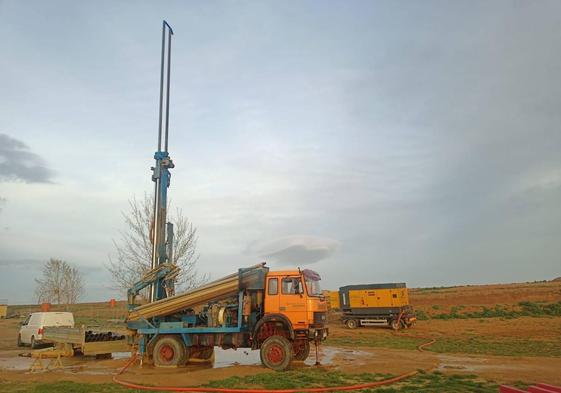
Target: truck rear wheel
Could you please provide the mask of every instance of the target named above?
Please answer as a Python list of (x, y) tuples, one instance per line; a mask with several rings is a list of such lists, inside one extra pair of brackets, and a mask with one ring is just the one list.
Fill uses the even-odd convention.
[(155, 366), (177, 366), (185, 364), (186, 360), (186, 348), (181, 338), (171, 335), (163, 335), (158, 338), (153, 348), (153, 353), (152, 351)]
[(293, 345), (294, 359), (299, 361), (303, 361), (307, 359), (309, 355), (310, 351), (310, 342), (307, 340), (296, 340)]
[(345, 321), (345, 325), (350, 329), (356, 329), (358, 327), (358, 323), (357, 320), (353, 319), (349, 319)]
[(261, 346), (260, 351), (260, 355), (262, 363), (265, 366), (276, 371), (284, 371), (289, 367), (293, 357), (292, 345), (290, 341), (284, 337), (276, 335), (275, 336), (271, 336), (266, 339)]

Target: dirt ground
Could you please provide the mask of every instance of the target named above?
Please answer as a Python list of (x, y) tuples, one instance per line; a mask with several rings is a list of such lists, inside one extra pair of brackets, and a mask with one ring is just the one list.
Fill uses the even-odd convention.
[[(350, 373), (361, 373), (365, 372), (399, 374), (419, 369), (434, 370), (452, 374), (475, 374), (485, 379), (500, 382), (543, 382), (561, 385), (561, 357), (525, 356), (498, 356), (478, 354), (422, 352), (412, 349), (396, 349), (373, 346), (336, 346), (328, 342), (320, 351), (321, 367), (331, 370), (339, 370)], [(31, 358), (17, 356), (23, 352), (29, 352), (28, 348), (17, 348), (15, 344), (20, 319), (0, 320), (0, 381), (50, 382), (65, 380), (90, 383), (109, 383), (112, 379), (112, 374), (126, 363), (129, 354), (117, 354), (118, 359), (99, 360), (84, 358), (63, 358), (64, 369), (39, 373), (28, 373)], [(561, 317), (538, 318), (523, 317), (511, 319), (489, 318), (484, 320), (472, 319), (460, 319), (419, 321), (414, 328), (408, 330), (400, 335), (428, 338), (439, 340), (470, 337), (483, 338), (487, 340), (525, 340), (558, 342), (561, 336)], [(150, 366), (132, 368), (123, 376), (124, 380), (143, 384), (185, 386), (194, 386), (233, 376), (242, 376), (272, 372), (260, 366), (258, 353), (241, 349), (237, 351), (217, 351), (215, 365), (195, 365), (177, 369), (155, 369)], [(457, 288), (433, 291), (427, 290), (412, 294), (412, 301), (428, 306), (435, 304), (491, 304), (489, 298), (499, 299), (501, 303), (514, 303), (528, 299), (535, 301), (561, 301), (561, 283), (537, 283), (497, 286), (464, 287), (469, 293), (465, 294)], [(362, 328), (350, 330), (333, 321), (330, 326), (330, 337), (334, 339), (341, 338), (374, 338), (378, 340), (398, 340), (399, 336), (384, 328)], [(294, 367), (305, 368), (314, 366), (315, 358), (312, 354), (306, 363), (296, 363)]]
[(544, 282), (503, 284), (487, 285), (477, 285), (437, 288), (417, 288), (409, 290), (410, 300), (416, 309), (425, 311), (430, 315), (450, 310), (452, 306), (464, 307), (466, 311), (484, 307), (492, 308), (497, 305), (506, 306), (515, 306), (522, 302), (546, 302), (553, 303), (561, 301), (561, 281), (549, 281)]

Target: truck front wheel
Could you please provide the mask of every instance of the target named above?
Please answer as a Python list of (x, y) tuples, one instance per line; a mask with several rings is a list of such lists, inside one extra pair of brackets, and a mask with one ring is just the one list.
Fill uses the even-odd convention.
[(153, 348), (153, 357), (155, 366), (177, 366), (185, 364), (186, 360), (186, 349), (184, 344), (180, 338), (172, 335), (163, 335), (158, 338)]
[(260, 350), (260, 355), (262, 363), (265, 366), (276, 371), (284, 371), (289, 367), (293, 357), (292, 345), (290, 341), (284, 337), (276, 335), (267, 338), (262, 344)]

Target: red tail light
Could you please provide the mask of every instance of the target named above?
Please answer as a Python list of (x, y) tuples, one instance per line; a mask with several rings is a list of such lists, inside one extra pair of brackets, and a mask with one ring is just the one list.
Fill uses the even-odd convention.
[(39, 334), (37, 335), (42, 335), (44, 332), (44, 328), (39, 328), (37, 333)]

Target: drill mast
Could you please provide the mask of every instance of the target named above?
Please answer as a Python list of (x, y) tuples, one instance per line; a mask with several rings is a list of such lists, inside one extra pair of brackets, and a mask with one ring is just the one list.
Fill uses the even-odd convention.
[[(160, 85), (158, 137), (157, 150), (154, 155), (155, 166), (151, 168), (154, 185), (153, 226), (151, 231), (152, 249), (152, 257), (151, 266), (152, 270), (157, 269), (160, 265), (168, 263), (173, 265), (173, 224), (166, 222), (167, 206), (167, 191), (170, 184), (171, 174), (168, 170), (175, 167), (168, 153), (169, 118), (171, 50), (171, 40), (173, 33), (171, 26), (164, 20), (162, 27), (162, 39)], [(173, 280), (157, 280), (150, 285), (150, 303), (173, 294), (174, 290)]]

